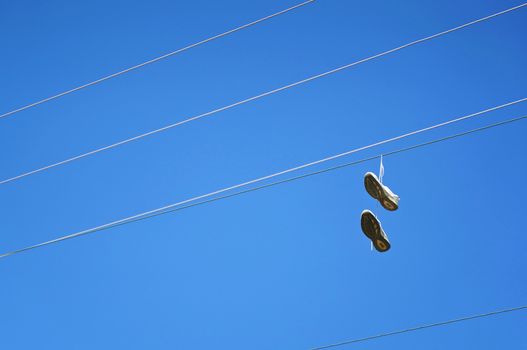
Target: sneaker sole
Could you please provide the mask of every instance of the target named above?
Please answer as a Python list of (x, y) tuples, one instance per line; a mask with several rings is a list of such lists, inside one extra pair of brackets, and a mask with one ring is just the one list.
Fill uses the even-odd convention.
[(390, 200), (382, 185), (376, 178), (372, 173), (367, 173), (364, 178), (365, 187), (367, 191), (374, 199), (378, 200), (385, 209), (390, 211), (394, 211), (398, 209), (398, 205)]
[(376, 217), (369, 211), (364, 211), (361, 216), (361, 227), (364, 234), (372, 241), (374, 246), (377, 251), (381, 252), (385, 252), (389, 250), (391, 246), (389, 242), (385, 238), (381, 231), (382, 229), (380, 224)]

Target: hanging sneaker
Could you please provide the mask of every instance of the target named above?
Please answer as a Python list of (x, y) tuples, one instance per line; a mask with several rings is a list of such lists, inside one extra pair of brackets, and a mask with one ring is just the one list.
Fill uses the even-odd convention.
[(379, 221), (376, 217), (372, 212), (368, 210), (364, 210), (361, 215), (361, 227), (364, 234), (372, 241), (374, 246), (377, 251), (381, 252), (385, 252), (389, 250), (391, 246), (388, 240), (387, 236), (383, 230)]
[(367, 172), (364, 177), (364, 181), (365, 187), (368, 193), (374, 198), (379, 201), (384, 208), (391, 211), (394, 211), (398, 209), (398, 205), (400, 198), (396, 195), (386, 186), (381, 183), (376, 175), (371, 172)]

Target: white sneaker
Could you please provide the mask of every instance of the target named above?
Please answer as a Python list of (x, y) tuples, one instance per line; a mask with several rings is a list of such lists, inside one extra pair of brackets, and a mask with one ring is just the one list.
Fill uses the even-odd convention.
[(367, 191), (374, 199), (378, 200), (385, 209), (392, 211), (398, 210), (398, 205), (400, 198), (396, 195), (386, 186), (382, 184), (374, 173), (369, 172), (364, 175), (364, 181), (365, 187)]
[(389, 250), (391, 246), (388, 240), (387, 236), (383, 230), (379, 221), (376, 217), (372, 212), (368, 210), (364, 210), (361, 215), (361, 227), (364, 234), (372, 241), (374, 246), (377, 251), (381, 252), (385, 252)]

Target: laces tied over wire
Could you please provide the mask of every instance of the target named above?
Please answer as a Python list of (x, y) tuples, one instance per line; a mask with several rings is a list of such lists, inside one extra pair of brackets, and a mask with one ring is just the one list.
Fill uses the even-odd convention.
[(383, 156), (381, 153), (380, 157), (380, 161), (379, 174), (379, 180), (381, 184), (383, 183), (384, 169), (383, 160)]

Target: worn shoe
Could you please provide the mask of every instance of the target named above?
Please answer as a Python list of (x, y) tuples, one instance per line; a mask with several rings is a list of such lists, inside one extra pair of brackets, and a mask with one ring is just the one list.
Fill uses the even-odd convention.
[(385, 209), (392, 211), (398, 210), (399, 197), (392, 192), (389, 188), (381, 183), (376, 175), (371, 172), (367, 172), (364, 177), (364, 181), (365, 187), (367, 191), (374, 199), (378, 200)]
[(389, 250), (391, 246), (388, 240), (387, 236), (383, 230), (379, 221), (376, 217), (372, 212), (368, 210), (364, 210), (361, 215), (361, 227), (364, 234), (372, 241), (374, 246), (377, 251), (381, 252), (385, 252)]

